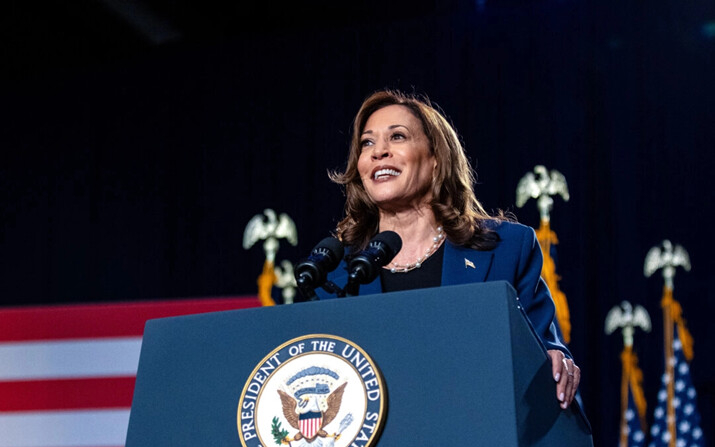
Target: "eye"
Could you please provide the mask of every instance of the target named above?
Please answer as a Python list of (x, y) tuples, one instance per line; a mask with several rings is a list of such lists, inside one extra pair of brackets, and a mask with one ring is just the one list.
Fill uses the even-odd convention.
[(406, 137), (403, 133), (399, 132), (396, 132), (391, 135), (391, 139), (400, 141), (401, 140), (405, 140), (406, 138)]
[(360, 147), (363, 148), (370, 146), (374, 144), (372, 140), (367, 138), (360, 141)]

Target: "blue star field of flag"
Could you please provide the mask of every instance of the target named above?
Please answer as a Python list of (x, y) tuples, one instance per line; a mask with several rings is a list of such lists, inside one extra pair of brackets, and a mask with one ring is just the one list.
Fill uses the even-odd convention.
[(625, 413), (625, 425), (622, 429), (626, 431), (627, 439), (627, 447), (641, 447), (645, 446), (645, 434), (641, 425), (640, 420), (633, 396), (632, 391), (629, 386), (628, 399), (628, 406)]
[[(674, 329), (673, 346), (674, 358), (670, 360), (674, 363), (674, 391), (673, 406), (675, 410), (676, 426), (676, 447), (704, 447), (705, 443), (702, 430), (700, 426), (700, 416), (696, 404), (696, 391), (692, 383), (688, 363), (684, 355), (681, 343), (678, 337), (678, 331)], [(654, 420), (650, 430), (651, 438), (649, 447), (669, 447), (671, 436), (668, 429), (667, 420), (667, 407), (668, 393), (667, 389), (669, 378), (666, 371), (662, 378), (661, 388), (658, 394), (658, 404), (654, 411)]]

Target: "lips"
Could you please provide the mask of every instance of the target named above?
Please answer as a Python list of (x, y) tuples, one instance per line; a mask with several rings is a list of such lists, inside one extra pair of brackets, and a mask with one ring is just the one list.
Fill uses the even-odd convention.
[(392, 177), (396, 177), (400, 175), (402, 171), (399, 171), (393, 168), (379, 168), (374, 171), (372, 176), (373, 180), (384, 180)]

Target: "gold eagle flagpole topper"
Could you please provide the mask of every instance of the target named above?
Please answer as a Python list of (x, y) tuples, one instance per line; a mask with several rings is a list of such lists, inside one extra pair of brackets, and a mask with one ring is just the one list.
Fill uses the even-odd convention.
[(531, 198), (536, 199), (537, 205), (540, 215), (540, 226), (536, 231), (536, 235), (541, 247), (544, 260), (542, 270), (542, 275), (549, 288), (555, 304), (557, 319), (566, 343), (570, 343), (571, 328), (569, 307), (565, 294), (560, 290), (558, 282), (561, 278), (556, 272), (555, 262), (551, 255), (551, 246), (559, 243), (555, 232), (550, 229), (550, 212), (554, 202), (552, 196), (560, 195), (564, 201), (568, 201), (570, 197), (565, 176), (558, 171), (553, 169), (549, 172), (544, 165), (537, 165), (532, 172), (525, 174), (517, 185), (516, 205), (521, 208)]
[(651, 329), (651, 320), (645, 308), (637, 304), (634, 308), (629, 301), (623, 301), (620, 306), (615, 306), (608, 312), (605, 322), (605, 332), (608, 336), (620, 328), (622, 334), (624, 347), (621, 355), (622, 369), (621, 392), (621, 410), (619, 447), (628, 447), (628, 422), (634, 415), (628, 413), (629, 387), (632, 394), (640, 422), (641, 431), (633, 435), (644, 439), (646, 427), (646, 402), (642, 388), (643, 376), (642, 370), (639, 368), (637, 355), (633, 351), (633, 337), (636, 326), (649, 333)]
[(263, 248), (266, 256), (262, 272), (257, 279), (259, 301), (264, 306), (271, 306), (276, 304), (271, 295), (271, 288), (275, 285), (282, 289), (282, 294), (285, 304), (292, 303), (297, 286), (294, 277), (292, 263), (286, 260), (282, 261), (281, 267), (275, 267), (275, 258), (280, 245), (279, 239), (286, 239), (291, 245), (296, 246), (298, 241), (297, 236), (297, 229), (292, 219), (285, 213), (278, 214), (268, 207), (263, 214), (258, 214), (250, 219), (244, 231), (243, 240), (243, 248), (248, 250), (258, 241), (263, 241)]

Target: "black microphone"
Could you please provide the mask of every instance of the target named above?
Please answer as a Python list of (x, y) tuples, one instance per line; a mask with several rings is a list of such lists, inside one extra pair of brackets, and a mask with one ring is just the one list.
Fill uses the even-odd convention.
[(300, 261), (294, 268), (294, 273), (297, 285), (304, 297), (308, 300), (314, 300), (317, 298), (314, 291), (318, 287), (323, 286), (327, 279), (327, 274), (337, 267), (344, 255), (344, 249), (342, 243), (336, 237), (327, 237), (316, 245), (308, 257)]
[(367, 248), (359, 253), (350, 260), (348, 267), (349, 275), (347, 284), (345, 288), (346, 293), (353, 296), (358, 295), (359, 284), (367, 284), (373, 281), (377, 276), (381, 268), (391, 262), (402, 247), (402, 241), (399, 235), (393, 231), (385, 231), (376, 235), (369, 243)]

